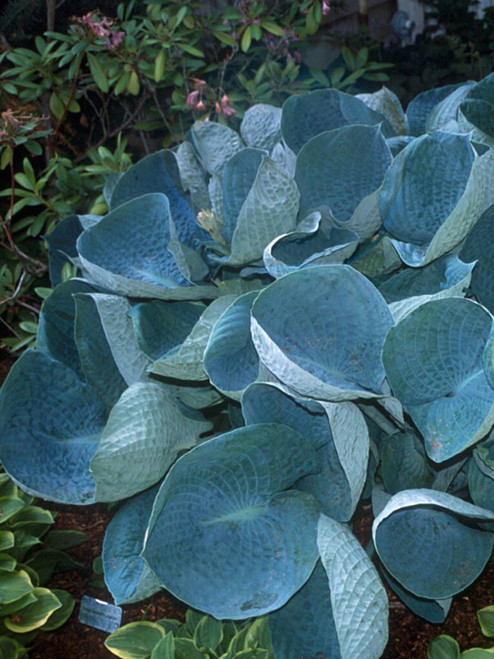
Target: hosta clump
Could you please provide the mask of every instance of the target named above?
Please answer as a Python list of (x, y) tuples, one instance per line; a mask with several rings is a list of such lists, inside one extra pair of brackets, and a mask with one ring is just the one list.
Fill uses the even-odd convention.
[[(146, 157), (106, 188), (108, 215), (69, 217), (54, 231), (53, 279), (58, 280), (66, 253), (80, 269), (79, 277), (58, 285), (43, 307), (36, 350), (25, 352), (12, 371), (0, 396), (0, 459), (16, 482), (29, 493), (60, 502), (123, 501), (107, 530), (103, 553), (106, 581), (117, 603), (138, 601), (164, 587), (191, 606), (217, 618), (235, 620), (267, 615), (275, 656), (380, 657), (387, 642), (387, 597), (379, 573), (414, 612), (435, 623), (445, 619), (453, 597), (478, 578), (493, 550), (494, 501), (492, 448), (494, 416), (493, 306), (490, 284), (494, 276), (494, 252), (489, 248), (494, 199), (489, 179), (494, 163), (488, 124), (479, 110), (489, 110), (493, 77), (485, 81), (424, 92), (404, 111), (390, 91), (355, 97), (331, 89), (289, 99), (281, 110), (263, 104), (249, 109), (238, 133), (214, 122), (196, 123), (181, 146)], [(366, 553), (350, 529), (356, 510), (363, 497), (373, 497), (373, 544)]]

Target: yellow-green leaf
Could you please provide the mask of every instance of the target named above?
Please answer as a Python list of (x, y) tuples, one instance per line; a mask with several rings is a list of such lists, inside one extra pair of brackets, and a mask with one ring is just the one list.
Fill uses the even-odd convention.
[(241, 44), (241, 48), (243, 52), (247, 52), (249, 50), (252, 40), (252, 33), (251, 28), (249, 25), (245, 30), (242, 37)]
[(108, 93), (109, 91), (109, 83), (108, 78), (98, 58), (91, 53), (87, 53), (88, 62), (91, 74), (96, 84), (103, 92)]
[(262, 20), (261, 23), (262, 28), (276, 36), (283, 37), (285, 36), (285, 32), (283, 28), (275, 23), (266, 20)]
[(132, 71), (130, 75), (129, 81), (127, 87), (127, 92), (135, 96), (139, 95), (140, 89), (140, 85), (138, 76), (136, 72)]
[(155, 82), (159, 82), (164, 78), (166, 60), (165, 51), (161, 49), (155, 61), (155, 65), (154, 74)]

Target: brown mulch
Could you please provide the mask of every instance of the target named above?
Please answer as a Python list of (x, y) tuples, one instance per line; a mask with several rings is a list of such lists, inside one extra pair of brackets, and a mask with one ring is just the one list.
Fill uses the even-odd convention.
[[(65, 659), (69, 657), (85, 659), (110, 659), (115, 656), (103, 646), (108, 634), (80, 623), (78, 617), (80, 600), (84, 594), (112, 603), (111, 596), (106, 589), (96, 587), (92, 582), (98, 578), (93, 572), (93, 560), (101, 554), (105, 529), (111, 517), (106, 504), (97, 504), (85, 507), (69, 506), (47, 503), (46, 508), (56, 513), (55, 528), (84, 531), (89, 537), (89, 541), (67, 552), (84, 566), (80, 569), (55, 575), (48, 587), (68, 590), (77, 599), (77, 606), (69, 621), (61, 628), (53, 632), (41, 632), (34, 642), (29, 655), (31, 659)], [(494, 640), (488, 640), (481, 633), (476, 614), (479, 609), (494, 603), (494, 560), (491, 560), (477, 581), (454, 599), (448, 618), (443, 625), (432, 624), (415, 615), (388, 589), (390, 605), (389, 642), (382, 659), (427, 659), (427, 646), (438, 634), (449, 634), (458, 640), (462, 651), (472, 647), (488, 648), (494, 646)], [(143, 602), (123, 606), (123, 624), (144, 619), (155, 620), (169, 617), (183, 619), (187, 607), (164, 591)], [(362, 506), (356, 516), (354, 530), (363, 547), (370, 541), (372, 521), (369, 506)], [(14, 360), (0, 350), (0, 384), (4, 380)]]

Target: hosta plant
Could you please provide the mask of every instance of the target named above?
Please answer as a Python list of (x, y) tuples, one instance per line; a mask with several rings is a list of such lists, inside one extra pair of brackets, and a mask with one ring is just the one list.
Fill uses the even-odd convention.
[[(0, 458), (9, 474), (26, 492), (63, 504), (123, 501), (108, 527), (102, 553), (106, 582), (117, 603), (134, 602), (164, 588), (194, 608), (217, 619), (240, 620), (267, 615), (275, 656), (380, 657), (386, 647), (388, 606), (383, 579), (416, 614), (436, 623), (446, 618), (452, 599), (479, 576), (491, 555), (494, 542), (494, 422), (493, 301), (490, 283), (494, 275), (491, 122), (494, 76), (480, 82), (424, 92), (404, 111), (390, 90), (355, 97), (333, 89), (289, 98), (281, 109), (259, 104), (246, 111), (239, 133), (214, 122), (195, 123), (181, 146), (149, 155), (104, 189), (110, 211), (104, 216), (69, 216), (50, 234), (52, 279), (56, 283), (67, 260), (79, 268), (79, 276), (58, 285), (43, 306), (35, 350), (27, 351), (15, 365), (0, 396)], [(371, 497), (374, 515), (371, 546), (365, 551), (351, 530), (359, 501)]]

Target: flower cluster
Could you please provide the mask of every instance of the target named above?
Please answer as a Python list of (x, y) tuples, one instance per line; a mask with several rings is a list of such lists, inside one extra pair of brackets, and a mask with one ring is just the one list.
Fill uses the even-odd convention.
[(76, 18), (75, 21), (84, 27), (89, 35), (93, 35), (99, 38), (106, 38), (106, 45), (108, 49), (113, 50), (119, 47), (123, 42), (125, 35), (125, 31), (117, 30), (113, 27), (113, 20), (105, 16), (101, 16), (96, 10), (81, 17)]
[(216, 94), (207, 84), (204, 80), (198, 79), (193, 79), (195, 89), (187, 95), (187, 104), (190, 109), (197, 111), (206, 112), (211, 111), (213, 107), (218, 116), (230, 117), (236, 115), (237, 112), (227, 94), (223, 93), (220, 100), (217, 100)]

